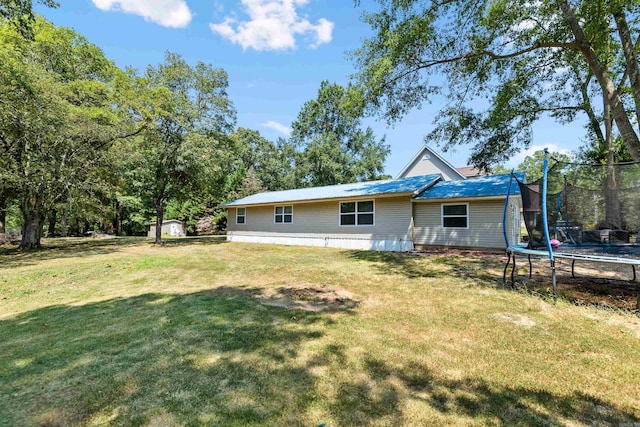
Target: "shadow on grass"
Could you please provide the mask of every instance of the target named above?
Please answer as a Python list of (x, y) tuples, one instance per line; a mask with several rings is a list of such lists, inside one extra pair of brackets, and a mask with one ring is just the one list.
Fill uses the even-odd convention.
[(241, 425), (263, 423), (278, 425), (288, 424), (283, 413), (299, 419), (314, 398), (314, 380), (304, 365), (289, 362), (296, 358), (302, 343), (321, 337), (327, 319), (320, 315), (262, 306), (247, 293), (221, 289), (185, 295), (148, 294), (130, 298), (109, 300), (78, 306), (52, 306), (25, 313), (0, 322), (0, 418), (0, 425), (69, 425), (93, 422), (136, 425), (154, 422), (159, 425), (175, 423)]
[[(381, 274), (398, 274), (410, 279), (423, 278), (456, 278), (463, 279), (467, 286), (499, 287), (513, 289), (510, 280), (510, 267), (507, 271), (507, 279), (505, 284), (502, 276), (506, 261), (506, 256), (493, 252), (488, 252), (444, 249), (419, 254), (365, 251), (354, 251), (344, 252), (347, 257), (355, 260), (371, 262)], [(558, 296), (575, 305), (587, 305), (607, 309), (621, 309), (627, 312), (638, 312), (636, 306), (640, 297), (640, 287), (637, 283), (611, 278), (600, 278), (596, 276), (580, 276), (572, 278), (569, 270), (562, 273), (558, 270), (557, 282)], [(532, 279), (528, 279), (528, 263), (526, 259), (518, 259), (515, 289), (553, 301), (551, 277), (547, 261), (533, 260), (534, 272)]]
[(404, 276), (411, 279), (420, 278), (437, 278), (454, 277), (484, 281), (494, 281), (499, 278), (487, 270), (502, 268), (500, 256), (494, 253), (483, 253), (475, 251), (455, 251), (451, 252), (439, 251), (435, 253), (408, 253), (365, 251), (349, 251), (345, 253), (348, 258), (374, 263), (381, 274), (395, 274)]
[[(45, 239), (42, 249), (31, 251), (22, 251), (14, 247), (0, 247), (0, 269), (21, 266), (32, 265), (45, 260), (69, 258), (75, 258), (106, 254), (116, 252), (126, 247), (146, 245), (150, 247), (155, 246), (152, 239), (144, 237), (119, 237), (115, 238), (98, 239), (86, 238), (65, 238)], [(164, 246), (169, 247), (200, 245), (212, 245), (226, 243), (225, 236), (206, 236), (200, 237), (169, 238), (164, 240)]]
[[(332, 316), (262, 306), (254, 297), (260, 291), (230, 287), (183, 295), (151, 294), (79, 305), (49, 306), (0, 321), (0, 425), (81, 425), (90, 424), (143, 425), (315, 425), (325, 422), (343, 426), (411, 424), (406, 412), (410, 400), (426, 405), (456, 423), (470, 417), (482, 424), (561, 425), (566, 419), (585, 424), (616, 424), (639, 421), (635, 416), (606, 401), (577, 392), (558, 394), (524, 388), (498, 386), (481, 379), (444, 379), (416, 360), (422, 356), (408, 353), (399, 367), (369, 356), (348, 356), (346, 343), (328, 343), (311, 355), (306, 344), (321, 339), (333, 323)], [(328, 419), (315, 419), (320, 414)]]
[(345, 253), (348, 258), (375, 263), (375, 267), (383, 274), (395, 274), (402, 275), (408, 278), (436, 278), (446, 276), (446, 272), (436, 265), (426, 265), (419, 257), (402, 253), (370, 251), (349, 251)]
[(520, 425), (535, 426), (562, 425), (568, 422), (589, 425), (620, 425), (637, 423), (640, 419), (632, 413), (619, 408), (610, 402), (576, 391), (561, 394), (521, 387), (506, 387), (492, 384), (483, 379), (468, 378), (459, 380), (443, 379), (425, 365), (411, 360), (402, 366), (390, 366), (384, 361), (366, 357), (363, 364), (370, 380), (360, 380), (341, 384), (335, 401), (332, 406), (332, 412), (341, 425), (364, 425), (377, 418), (384, 418), (388, 424), (396, 425), (408, 423), (401, 413), (402, 401), (408, 399), (421, 402), (445, 416), (469, 417), (482, 424), (499, 425)]

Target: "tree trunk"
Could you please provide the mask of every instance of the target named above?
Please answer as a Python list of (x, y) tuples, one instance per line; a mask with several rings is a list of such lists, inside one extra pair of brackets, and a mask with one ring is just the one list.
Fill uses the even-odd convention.
[(636, 113), (636, 120), (639, 127), (640, 125), (640, 72), (636, 48), (633, 42), (630, 29), (629, 29), (624, 11), (621, 9), (614, 11), (613, 15), (617, 25), (618, 32), (625, 56), (626, 70), (627, 70), (632, 93), (635, 105)]
[(610, 107), (612, 115), (621, 137), (625, 145), (635, 160), (640, 161), (640, 141), (630, 120), (623, 104), (619, 93), (616, 88), (609, 71), (604, 65), (588, 41), (581, 26), (571, 7), (566, 0), (560, 2), (561, 10), (577, 44), (582, 46), (580, 50), (597, 80)]
[(2, 195), (0, 195), (0, 234), (2, 234), (6, 233), (6, 228), (5, 226), (6, 222), (6, 218), (7, 206), (8, 202), (6, 198), (2, 197)]
[(163, 245), (162, 238), (162, 227), (164, 212), (164, 203), (163, 199), (159, 198), (154, 198), (154, 203), (156, 211), (156, 219), (155, 240), (155, 244), (159, 245)]
[(61, 220), (61, 234), (60, 232), (61, 237), (67, 237), (67, 209), (63, 210)]
[(121, 236), (122, 234), (122, 218), (121, 213), (122, 215), (122, 210), (120, 205), (118, 201), (116, 200), (114, 204), (115, 212), (114, 218), (112, 222), (113, 231), (116, 236)]
[(613, 141), (612, 121), (610, 113), (610, 108), (605, 99), (603, 112), (605, 131), (605, 144), (607, 152), (606, 169), (606, 185), (604, 186), (605, 208), (605, 221), (602, 227), (610, 229), (622, 229), (622, 222), (619, 197), (614, 165), (615, 157), (615, 151)]
[(42, 231), (45, 214), (42, 208), (40, 195), (34, 195), (31, 197), (26, 196), (22, 202), (20, 207), (23, 221), (22, 224), (22, 230), (21, 243), (19, 247), (22, 250), (28, 250), (39, 249), (41, 246)]
[(57, 221), (57, 210), (53, 209), (50, 213), (49, 215), (48, 234), (47, 232), (48, 237), (53, 237), (55, 234), (55, 229)]

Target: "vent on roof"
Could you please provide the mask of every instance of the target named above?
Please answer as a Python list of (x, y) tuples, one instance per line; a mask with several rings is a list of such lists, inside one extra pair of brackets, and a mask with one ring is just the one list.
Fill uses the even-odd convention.
[(431, 156), (428, 154), (424, 154), (423, 159), (428, 160), (430, 160)]

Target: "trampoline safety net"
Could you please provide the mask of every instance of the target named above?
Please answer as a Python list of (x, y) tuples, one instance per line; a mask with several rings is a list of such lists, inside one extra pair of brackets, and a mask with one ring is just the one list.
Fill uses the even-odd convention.
[[(596, 245), (600, 246), (633, 245), (638, 244), (637, 236), (640, 226), (640, 163), (631, 163), (608, 165), (600, 165), (558, 162), (551, 159), (547, 175), (547, 224), (549, 228), (549, 237), (568, 245)], [(542, 179), (529, 183), (518, 182), (522, 196), (524, 221), (529, 235), (528, 249), (545, 248), (547, 244), (543, 227), (542, 192)]]

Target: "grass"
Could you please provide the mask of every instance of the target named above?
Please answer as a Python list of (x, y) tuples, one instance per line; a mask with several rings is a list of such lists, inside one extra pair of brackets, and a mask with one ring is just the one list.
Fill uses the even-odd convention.
[[(503, 266), (493, 257), (435, 254), (419, 257), (400, 254), (231, 243), (206, 238), (169, 240), (165, 247), (154, 247), (149, 240), (135, 239), (45, 241), (47, 249), (30, 254), (0, 248), (0, 426), (61, 425), (320, 425), (334, 426), (389, 425), (615, 425), (640, 422), (640, 318), (630, 313), (550, 301), (499, 287)], [(295, 298), (324, 302), (324, 311), (291, 310)]]

